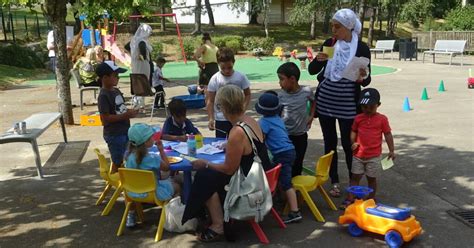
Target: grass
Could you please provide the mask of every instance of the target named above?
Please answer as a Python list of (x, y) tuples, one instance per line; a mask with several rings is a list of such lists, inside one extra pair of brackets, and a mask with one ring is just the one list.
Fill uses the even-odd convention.
[(42, 77), (47, 77), (48, 73), (48, 70), (43, 70), (35, 69), (37, 70), (20, 68), (6, 65), (0, 65), (0, 89), (5, 89), (12, 85), (21, 83), (31, 79)]

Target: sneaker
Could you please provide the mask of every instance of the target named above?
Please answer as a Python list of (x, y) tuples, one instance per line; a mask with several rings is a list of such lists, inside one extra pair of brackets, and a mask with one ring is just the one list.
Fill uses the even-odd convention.
[(299, 210), (297, 211), (291, 211), (286, 218), (283, 219), (283, 222), (286, 224), (292, 223), (299, 222), (302, 220), (302, 216), (300, 211)]
[(132, 228), (136, 226), (136, 219), (135, 212), (129, 212), (127, 216), (126, 227), (128, 228)]

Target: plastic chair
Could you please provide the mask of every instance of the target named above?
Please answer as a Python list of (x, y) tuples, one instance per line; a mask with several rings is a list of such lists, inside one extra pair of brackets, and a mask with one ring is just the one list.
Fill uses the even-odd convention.
[(108, 215), (115, 203), (117, 199), (120, 195), (122, 193), (122, 189), (119, 187), (120, 183), (120, 179), (118, 173), (110, 174), (111, 167), (107, 161), (105, 157), (100, 151), (97, 147), (94, 151), (98, 157), (100, 174), (101, 178), (103, 178), (106, 183), (106, 187), (105, 188), (96, 202), (96, 205), (100, 205), (102, 203), (110, 189), (114, 188), (116, 189), (114, 193), (106, 206), (100, 215), (104, 216)]
[[(136, 204), (137, 215), (141, 223), (144, 219), (143, 211), (141, 203), (146, 203), (155, 204), (161, 208), (161, 213), (155, 238), (155, 242), (161, 240), (165, 221), (165, 204), (168, 202), (158, 200), (155, 195), (156, 185), (155, 175), (152, 171), (142, 170), (123, 168), (119, 168), (119, 173), (121, 182), (121, 186), (125, 192), (126, 206), (119, 228), (117, 232), (117, 236), (122, 235), (125, 226), (128, 213), (132, 202)], [(137, 198), (129, 196), (127, 192), (140, 193), (147, 193), (147, 197), (143, 198)]]
[[(266, 175), (270, 190), (273, 196), (278, 183), (278, 180), (282, 165), (278, 164), (277, 166), (266, 172)], [(261, 243), (267, 244), (270, 242), (269, 241), (266, 235), (262, 229), (259, 224), (252, 219), (253, 220), (248, 220), (251, 225), (254, 231), (257, 235)], [(271, 212), (274, 218), (278, 223), (281, 228), (286, 228), (286, 225), (278, 214), (276, 210), (272, 207)]]
[(96, 86), (84, 86), (84, 83), (80, 76), (79, 71), (76, 69), (72, 69), (71, 68), (70, 73), (72, 76), (76, 83), (76, 85), (80, 92), (80, 103), (81, 111), (83, 108), (83, 92), (85, 91), (89, 91), (93, 90), (94, 92), (94, 99), (97, 99), (97, 91), (101, 90), (100, 89), (100, 87)]
[[(308, 192), (318, 189), (332, 210), (337, 210), (335, 205), (322, 186), (329, 178), (329, 171), (333, 157), (334, 151), (332, 151), (327, 154), (320, 157), (316, 165), (316, 173), (313, 175), (303, 175), (297, 176), (292, 179), (292, 183), (295, 189), (300, 192), (316, 219), (321, 222), (325, 222), (324, 218), (319, 211)], [(288, 204), (287, 205), (284, 212), (287, 212)]]
[[(155, 93), (154, 99), (151, 111), (150, 120), (151, 121), (152, 121), (155, 108), (154, 103), (155, 103), (157, 98), (160, 97), (161, 97), (165, 98), (166, 94), (163, 92), (159, 92)], [(164, 108), (165, 112), (167, 118), (168, 116), (168, 114), (166, 102), (164, 105)]]

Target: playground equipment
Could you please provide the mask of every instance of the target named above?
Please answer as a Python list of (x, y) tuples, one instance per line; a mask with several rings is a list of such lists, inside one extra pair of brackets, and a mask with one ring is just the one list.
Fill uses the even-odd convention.
[(280, 61), (281, 59), (282, 61), (284, 51), (282, 47), (275, 47), (274, 51), (273, 51), (272, 55), (278, 57)]
[(398, 208), (375, 203), (374, 199), (361, 200), (373, 190), (364, 186), (352, 186), (346, 189), (349, 193), (353, 194), (356, 198), (355, 202), (347, 207), (344, 214), (339, 217), (339, 224), (349, 224), (348, 229), (349, 233), (355, 237), (362, 235), (364, 230), (374, 233), (385, 235), (385, 241), (390, 248), (398, 248), (405, 242), (409, 242), (415, 237), (421, 234), (422, 229), (420, 224), (411, 213), (411, 209), (407, 208)]
[(470, 89), (474, 88), (474, 77), (472, 77), (472, 71), (473, 70), (469, 69), (469, 73), (468, 84), (468, 88)]

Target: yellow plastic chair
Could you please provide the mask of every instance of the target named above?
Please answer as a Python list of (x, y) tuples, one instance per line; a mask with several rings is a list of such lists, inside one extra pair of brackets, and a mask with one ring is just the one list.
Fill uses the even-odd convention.
[(282, 47), (275, 47), (275, 49), (272, 54), (274, 56), (278, 57), (280, 59), (282, 58), (283, 54), (284, 51)]
[[(329, 178), (329, 171), (333, 157), (334, 151), (332, 151), (327, 154), (319, 158), (319, 159), (316, 165), (316, 170), (315, 175), (303, 175), (297, 176), (292, 179), (292, 183), (295, 189), (300, 192), (304, 200), (309, 207), (316, 219), (321, 222), (325, 222), (324, 218), (319, 211), (308, 192), (318, 189), (332, 210), (337, 210), (335, 205), (322, 186)], [(288, 204), (287, 206), (285, 209), (288, 209)]]
[(120, 179), (118, 173), (110, 174), (111, 166), (107, 161), (105, 157), (100, 151), (97, 147), (94, 151), (98, 156), (100, 175), (106, 183), (106, 187), (105, 188), (96, 202), (96, 205), (100, 205), (104, 200), (109, 191), (113, 188), (116, 189), (114, 193), (106, 206), (100, 215), (104, 216), (108, 215), (115, 203), (117, 199), (120, 195), (122, 193), (122, 189), (119, 187), (120, 183)]
[[(161, 208), (161, 213), (155, 238), (155, 242), (160, 241), (162, 237), (165, 220), (165, 205), (168, 201), (161, 201), (157, 199), (155, 194), (156, 186), (155, 176), (152, 171), (142, 170), (123, 168), (119, 168), (119, 172), (121, 183), (121, 187), (123, 188), (126, 201), (126, 207), (119, 228), (117, 232), (117, 236), (122, 235), (125, 226), (128, 213), (132, 203), (135, 203), (138, 218), (140, 222), (143, 222), (144, 217), (141, 203), (146, 203), (155, 204)], [(142, 193), (148, 193), (147, 197), (143, 198), (137, 198), (129, 196), (127, 192)]]

